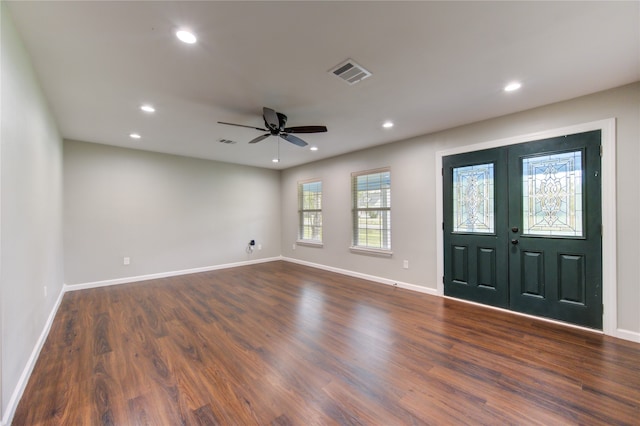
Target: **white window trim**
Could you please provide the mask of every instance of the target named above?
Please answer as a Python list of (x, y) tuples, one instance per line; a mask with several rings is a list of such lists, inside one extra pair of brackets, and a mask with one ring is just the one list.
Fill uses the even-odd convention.
[(316, 240), (309, 240), (297, 239), (296, 241), (296, 245), (304, 246), (321, 248), (324, 247), (324, 243)]
[(393, 253), (391, 250), (369, 248), (356, 246), (349, 246), (349, 250), (354, 253), (369, 255), (383, 257), (392, 257)]
[(435, 160), (436, 200), (436, 250), (437, 254), (436, 277), (437, 295), (444, 296), (443, 278), (444, 274), (443, 231), (442, 227), (443, 219), (443, 194), (442, 159), (446, 156), (492, 148), (500, 147), (543, 139), (596, 130), (601, 130), (602, 155), (601, 159), (602, 173), (602, 214), (603, 234), (602, 238), (603, 300), (603, 330), (604, 334), (629, 340), (629, 333), (617, 328), (617, 272), (616, 267), (617, 251), (616, 198), (616, 118), (601, 120), (565, 127), (460, 147), (450, 149), (437, 152)]

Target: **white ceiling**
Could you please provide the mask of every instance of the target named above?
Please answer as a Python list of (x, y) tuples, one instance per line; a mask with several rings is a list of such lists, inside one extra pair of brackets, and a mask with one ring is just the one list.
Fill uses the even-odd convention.
[[(74, 2), (54, 1), (39, 2), (7, 1), (8, 8), (29, 53), (64, 138), (279, 169), (580, 96), (640, 80), (640, 2), (344, 2), (322, 1), (279, 2), (97, 1)], [(274, 136), (252, 146), (246, 143), (261, 133), (256, 130), (220, 125), (217, 120), (262, 127), (261, 113), (263, 105), (289, 115), (288, 126), (327, 125), (329, 132), (299, 136), (320, 149), (316, 152), (281, 141), (280, 148), (281, 163), (270, 162), (278, 147)], [(349, 57), (373, 73), (371, 77), (351, 87), (327, 71)], [(189, 26), (200, 39), (196, 45), (184, 45), (173, 36), (176, 28)], [(501, 89), (512, 80), (520, 80), (524, 87), (519, 92), (507, 93)], [(138, 109), (142, 103), (153, 103), (158, 112), (149, 116)], [(395, 127), (385, 130), (380, 125), (386, 120), (394, 120)], [(217, 141), (222, 138), (238, 141), (230, 146)], [(137, 131), (143, 138), (135, 141), (127, 135)]]

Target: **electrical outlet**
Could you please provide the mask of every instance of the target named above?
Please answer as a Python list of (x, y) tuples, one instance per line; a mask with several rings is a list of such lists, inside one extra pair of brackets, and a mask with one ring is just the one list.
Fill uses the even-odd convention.
[(409, 262), (408, 260), (404, 260), (403, 263), (403, 267), (404, 269), (408, 269), (409, 267)]
[(130, 263), (130, 257), (124, 257), (123, 260), (123, 264), (125, 265), (129, 265)]
[(292, 245), (292, 250), (296, 250), (296, 245), (294, 242)]
[(44, 286), (44, 295), (46, 298), (47, 294), (47, 286)]
[(257, 244), (257, 250), (262, 250), (262, 245), (261, 244)]

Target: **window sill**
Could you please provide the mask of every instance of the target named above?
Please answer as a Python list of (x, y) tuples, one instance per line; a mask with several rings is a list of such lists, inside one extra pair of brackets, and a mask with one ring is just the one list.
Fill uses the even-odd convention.
[(323, 244), (324, 243), (315, 241), (307, 240), (297, 240), (296, 243), (296, 245), (312, 247), (321, 248), (323, 248)]
[(354, 253), (374, 256), (385, 257), (392, 257), (393, 252), (389, 250), (365, 248), (361, 247), (352, 246), (348, 249)]

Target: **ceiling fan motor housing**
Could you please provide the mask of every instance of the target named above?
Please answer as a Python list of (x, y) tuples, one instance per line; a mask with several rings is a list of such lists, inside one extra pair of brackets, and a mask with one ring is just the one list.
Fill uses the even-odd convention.
[(277, 112), (276, 114), (277, 114), (279, 122), (279, 129), (280, 131), (284, 130), (287, 120), (287, 116), (281, 113)]
[(276, 114), (278, 119), (277, 128), (275, 123), (270, 123), (264, 115), (263, 118), (265, 125), (272, 135), (277, 135), (284, 130), (287, 120), (287, 116), (281, 113), (277, 112)]

